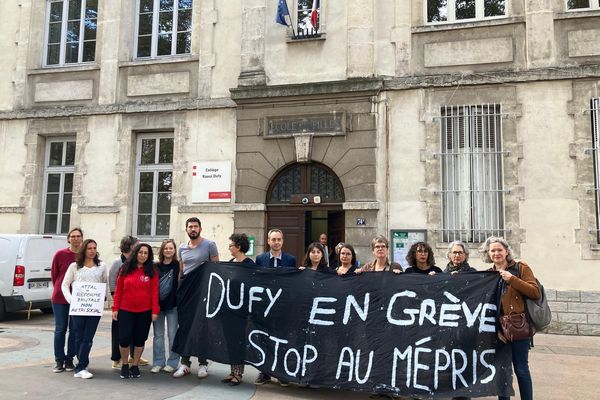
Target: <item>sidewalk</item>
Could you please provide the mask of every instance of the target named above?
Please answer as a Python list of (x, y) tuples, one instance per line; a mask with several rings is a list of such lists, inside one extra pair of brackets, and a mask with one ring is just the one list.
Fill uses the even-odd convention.
[[(11, 314), (8, 320), (0, 323), (0, 391), (2, 400), (59, 398), (63, 400), (84, 397), (88, 400), (102, 400), (131, 398), (156, 399), (258, 399), (262, 400), (281, 399), (316, 399), (341, 400), (368, 399), (368, 394), (322, 389), (303, 388), (295, 386), (281, 387), (275, 383), (257, 387), (252, 383), (257, 375), (257, 370), (247, 366), (243, 384), (232, 388), (219, 382), (230, 371), (228, 366), (214, 363), (210, 364), (210, 377), (200, 381), (193, 375), (177, 380), (165, 373), (151, 374), (148, 367), (142, 367), (141, 379), (120, 380), (118, 371), (110, 369), (110, 320), (107, 314), (101, 321), (92, 351), (90, 369), (95, 375), (93, 379), (87, 381), (73, 378), (71, 373), (52, 374), (53, 360), (53, 318), (34, 311), (29, 322), (25, 313)], [(597, 387), (600, 383), (598, 372), (600, 368), (600, 337), (567, 336), (537, 334), (535, 338), (535, 347), (530, 353), (530, 362), (534, 383), (535, 398), (546, 400), (580, 399), (585, 400), (598, 398)], [(143, 356), (151, 359), (151, 339)], [(193, 367), (194, 374), (197, 367), (196, 363)]]

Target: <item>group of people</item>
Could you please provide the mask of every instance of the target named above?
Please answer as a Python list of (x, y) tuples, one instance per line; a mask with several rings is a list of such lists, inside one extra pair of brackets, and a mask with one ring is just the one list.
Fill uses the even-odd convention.
[[(154, 262), (153, 247), (130, 236), (123, 237), (120, 247), (122, 253), (109, 270), (98, 258), (97, 245), (93, 239), (83, 240), (82, 229), (74, 228), (68, 234), (69, 247), (57, 252), (52, 262), (52, 277), (54, 288), (52, 299), (56, 325), (54, 341), (56, 365), (53, 372), (75, 371), (74, 377), (88, 379), (94, 376), (88, 369), (89, 357), (93, 339), (100, 317), (76, 316), (69, 317), (68, 313), (71, 297), (70, 286), (73, 281), (107, 283), (107, 296), (113, 296), (112, 353), (113, 368), (119, 368), (121, 379), (140, 377), (139, 367), (145, 360), (141, 357), (151, 324), (154, 331), (152, 373), (164, 371), (179, 379), (191, 373), (190, 355), (180, 355), (171, 350), (177, 329), (176, 292), (181, 279), (207, 261), (220, 261), (216, 243), (201, 236), (202, 228), (199, 218), (191, 217), (186, 222), (186, 232), (189, 240), (178, 247), (172, 239), (165, 240), (159, 249), (158, 262)], [(436, 266), (433, 249), (427, 242), (413, 243), (406, 256), (407, 269), (389, 259), (389, 241), (382, 235), (371, 240), (372, 260), (359, 267), (354, 247), (347, 243), (338, 243), (329, 257), (326, 234), (322, 234), (319, 241), (310, 244), (300, 266), (294, 256), (283, 251), (284, 239), (282, 230), (271, 229), (267, 236), (269, 250), (258, 255), (255, 262), (246, 255), (251, 245), (244, 233), (234, 233), (229, 238), (230, 262), (239, 263), (240, 267), (249, 266), (308, 269), (345, 276), (374, 272), (437, 274), (442, 273), (457, 274), (477, 271), (469, 263), (469, 247), (460, 241), (449, 243), (447, 255), (448, 262), (444, 270)], [(530, 267), (523, 261), (517, 262), (507, 241), (500, 237), (490, 237), (478, 248), (484, 262), (494, 264), (487, 270), (499, 272), (500, 316), (525, 312), (525, 298), (538, 299), (541, 294), (537, 281)], [(511, 347), (514, 371), (517, 377), (521, 398), (525, 400), (533, 398), (532, 381), (528, 365), (529, 339), (507, 342)], [(230, 374), (221, 381), (231, 386), (240, 385), (245, 365), (231, 365)], [(198, 378), (208, 377), (208, 360), (199, 358)], [(268, 374), (261, 372), (255, 382), (259, 386), (272, 380)], [(169, 346), (168, 357), (165, 353), (165, 321)], [(64, 348), (67, 326), (70, 330), (66, 353)], [(74, 367), (73, 360), (76, 355), (78, 363)], [(288, 382), (280, 381), (281, 386), (287, 386)]]

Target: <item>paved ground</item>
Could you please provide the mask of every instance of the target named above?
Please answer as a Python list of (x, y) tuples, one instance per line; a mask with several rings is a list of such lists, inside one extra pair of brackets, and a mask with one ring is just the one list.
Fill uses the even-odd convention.
[[(108, 314), (101, 321), (93, 348), (90, 369), (95, 375), (94, 379), (86, 381), (73, 378), (71, 373), (52, 374), (53, 360), (53, 316), (34, 311), (28, 321), (26, 312), (10, 314), (7, 320), (0, 322), (0, 400), (25, 399), (29, 400), (54, 398), (67, 399), (105, 400), (114, 399), (216, 399), (220, 400), (239, 399), (316, 399), (341, 400), (368, 399), (368, 394), (322, 389), (301, 388), (294, 385), (284, 388), (272, 383), (257, 388), (252, 383), (258, 372), (253, 368), (247, 368), (243, 384), (236, 387), (225, 386), (219, 380), (228, 373), (228, 366), (213, 363), (210, 367), (210, 375), (207, 379), (199, 380), (193, 376), (175, 380), (165, 373), (154, 375), (149, 372), (149, 367), (142, 367), (142, 379), (122, 380), (118, 378), (118, 371), (110, 369), (110, 320)], [(535, 341), (536, 346), (529, 355), (534, 383), (535, 398), (546, 400), (581, 399), (600, 399), (598, 392), (600, 384), (600, 337), (581, 337), (538, 334)], [(146, 349), (146, 356), (151, 359), (151, 349)]]

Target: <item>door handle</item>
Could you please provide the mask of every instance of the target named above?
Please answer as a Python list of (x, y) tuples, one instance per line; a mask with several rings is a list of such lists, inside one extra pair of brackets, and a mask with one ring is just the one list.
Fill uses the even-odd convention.
[(48, 267), (43, 270), (45, 271), (51, 271), (51, 267)]

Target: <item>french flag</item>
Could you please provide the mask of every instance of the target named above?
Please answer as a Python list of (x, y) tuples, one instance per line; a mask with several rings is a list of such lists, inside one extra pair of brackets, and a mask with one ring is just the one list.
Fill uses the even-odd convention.
[(318, 18), (319, 14), (320, 2), (319, 0), (313, 0), (312, 9), (311, 8), (310, 18), (312, 26), (316, 29), (318, 26)]

